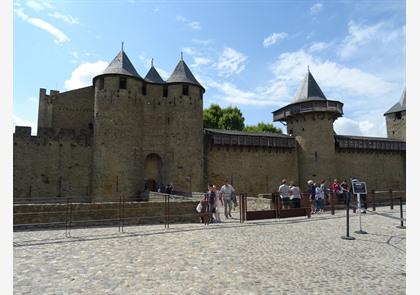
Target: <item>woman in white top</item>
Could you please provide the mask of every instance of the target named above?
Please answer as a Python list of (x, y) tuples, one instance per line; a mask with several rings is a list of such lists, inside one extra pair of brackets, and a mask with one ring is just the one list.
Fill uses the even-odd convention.
[(215, 207), (215, 220), (218, 224), (219, 223), (221, 222), (220, 213), (222, 209), (221, 209), (223, 205), (222, 195), (221, 195), (220, 191), (218, 191), (216, 186), (214, 184), (213, 186), (214, 190), (216, 194)]

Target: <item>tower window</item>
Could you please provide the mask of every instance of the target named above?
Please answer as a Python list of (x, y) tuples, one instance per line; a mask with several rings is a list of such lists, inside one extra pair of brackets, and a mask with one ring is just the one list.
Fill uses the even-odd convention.
[(119, 81), (119, 89), (127, 89), (127, 80), (128, 79), (124, 78), (121, 77)]
[(98, 81), (98, 86), (99, 90), (105, 89), (104, 88), (104, 77), (100, 77)]
[(395, 115), (395, 119), (401, 119), (402, 117), (402, 116), (401, 112), (396, 112)]
[(314, 158), (316, 162), (318, 160), (318, 156), (316, 151), (314, 154)]
[(146, 95), (147, 93), (147, 86), (148, 85), (144, 84), (142, 86), (142, 95)]
[(168, 97), (168, 87), (169, 86), (165, 85), (163, 87), (163, 97)]
[(182, 92), (183, 95), (189, 95), (189, 86), (187, 85), (183, 85)]

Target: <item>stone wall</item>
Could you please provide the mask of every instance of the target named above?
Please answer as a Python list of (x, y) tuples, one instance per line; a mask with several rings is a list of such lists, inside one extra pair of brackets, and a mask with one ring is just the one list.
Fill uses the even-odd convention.
[(41, 198), (60, 196), (88, 196), (90, 188), (91, 156), (90, 136), (87, 130), (74, 130), (41, 128), (41, 134), (37, 136), (31, 136), (31, 128), (17, 127), (13, 138), (14, 142), (13, 163), (13, 182), (14, 198), (28, 197)]
[(207, 179), (207, 183), (215, 184), (220, 188), (226, 178), (230, 180), (238, 193), (245, 192), (250, 196), (255, 196), (262, 193), (277, 191), (282, 179), (285, 178), (296, 181), (298, 178), (297, 155), (296, 149), (292, 148), (247, 147), (245, 146), (224, 146), (206, 145), (205, 163)]
[(45, 89), (40, 89), (39, 108), (38, 127), (76, 129), (85, 129), (89, 128), (89, 124), (93, 124), (94, 92), (94, 88), (91, 86), (60, 93), (52, 89), (48, 96)]
[(391, 151), (379, 151), (359, 150), (355, 151), (343, 149), (336, 149), (335, 159), (337, 175), (335, 176), (340, 179), (354, 177), (362, 181), (366, 182), (368, 190), (389, 190), (387, 189), (401, 190), (405, 190), (405, 152)]

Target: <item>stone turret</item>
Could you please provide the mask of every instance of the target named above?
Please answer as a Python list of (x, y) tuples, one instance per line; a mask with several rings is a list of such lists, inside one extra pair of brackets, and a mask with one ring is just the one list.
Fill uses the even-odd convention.
[(335, 146), (333, 124), (335, 120), (343, 115), (343, 103), (333, 100), (328, 100), (308, 69), (308, 71), (297, 92), (292, 103), (273, 112), (273, 121), (281, 121), (287, 123), (287, 134), (295, 136), (298, 146), (299, 170), (299, 182), (302, 187), (306, 187), (307, 180), (312, 179), (319, 181), (323, 179), (329, 180), (335, 176), (335, 164), (334, 162)]
[(388, 138), (403, 140), (406, 140), (406, 90), (404, 90), (399, 101), (384, 114), (386, 119), (387, 133)]
[(93, 200), (117, 200), (121, 194), (130, 197), (143, 188), (143, 157), (141, 148), (143, 141), (143, 126), (142, 122), (143, 112), (142, 102), (144, 98), (143, 90), (145, 86), (145, 82), (137, 72), (122, 48), (103, 73), (93, 78), (94, 90), (94, 124), (92, 190)]

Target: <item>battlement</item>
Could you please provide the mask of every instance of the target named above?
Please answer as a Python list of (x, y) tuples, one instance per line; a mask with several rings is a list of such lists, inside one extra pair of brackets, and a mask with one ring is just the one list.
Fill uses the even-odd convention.
[(405, 141), (395, 140), (387, 138), (368, 137), (354, 136), (335, 135), (335, 143), (337, 148), (342, 149), (370, 150), (383, 151), (406, 151), (406, 145)]
[(16, 126), (15, 128), (14, 139), (27, 139), (31, 142), (44, 145), (51, 141), (58, 142), (72, 142), (75, 144), (88, 146), (91, 142), (92, 132), (87, 129), (77, 129), (55, 128), (38, 128), (38, 134), (35, 136), (31, 136), (31, 127)]

